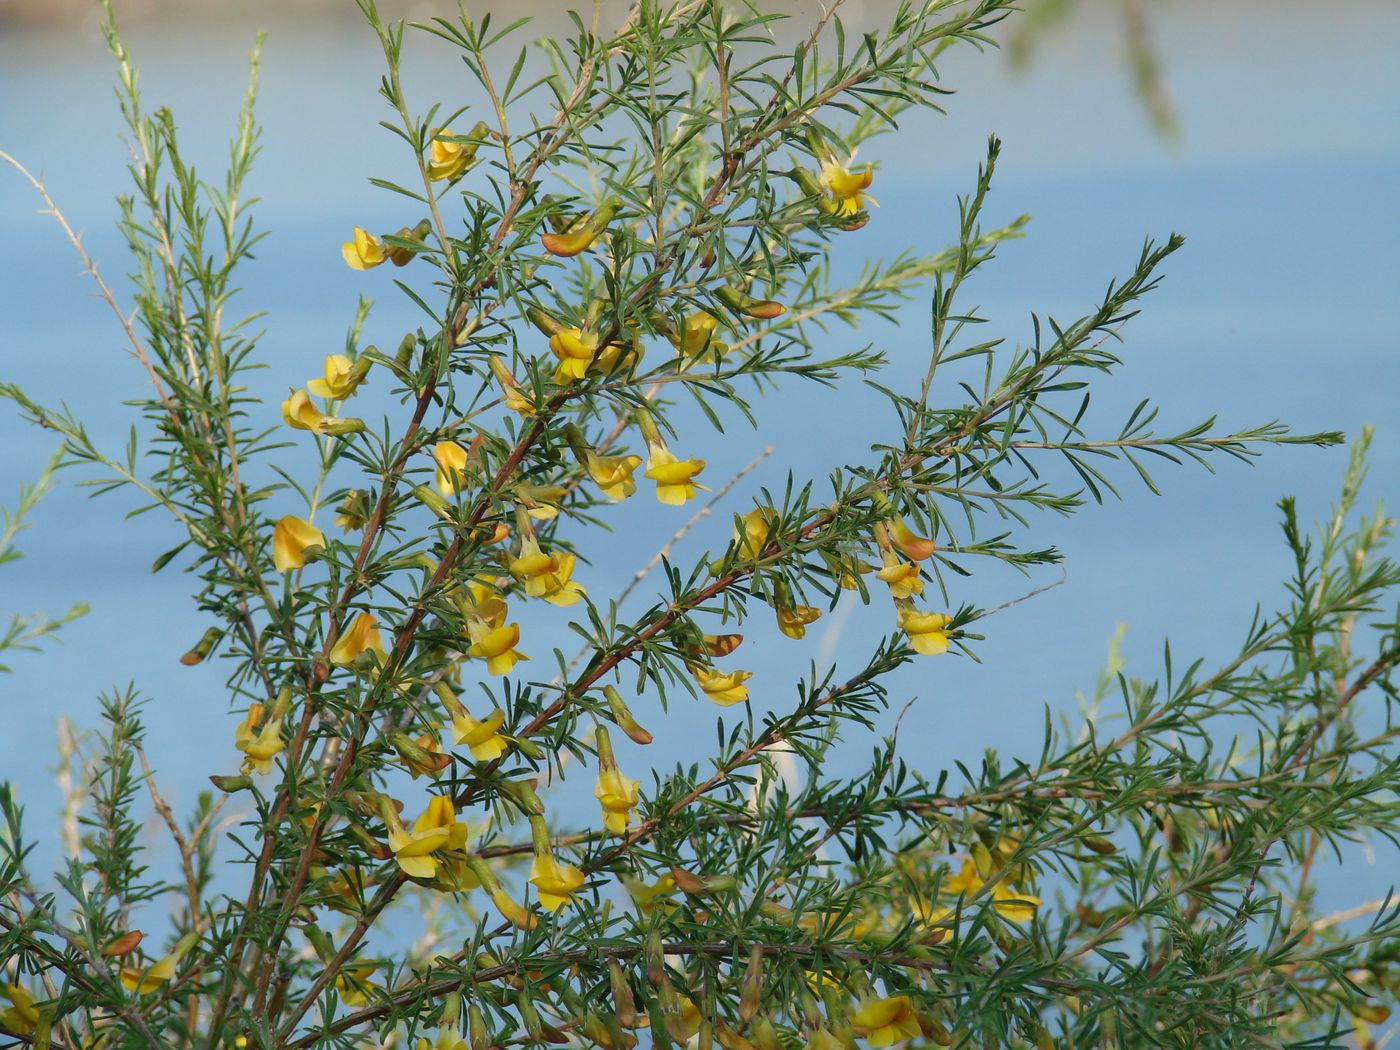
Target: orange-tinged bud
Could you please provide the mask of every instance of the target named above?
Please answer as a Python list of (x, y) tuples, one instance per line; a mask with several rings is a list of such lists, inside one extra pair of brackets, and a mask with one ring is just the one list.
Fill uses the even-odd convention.
[(113, 958), (127, 954), (136, 949), (143, 937), (143, 933), (140, 929), (129, 931), (111, 941), (103, 948), (102, 953), (104, 957)]
[(888, 524), (888, 534), (895, 545), (909, 558), (915, 562), (930, 558), (937, 548), (936, 544), (930, 539), (917, 535), (907, 524), (902, 517), (896, 515)]
[(744, 292), (731, 286), (724, 286), (716, 293), (721, 302), (737, 312), (754, 319), (765, 320), (775, 319), (786, 312), (786, 306), (774, 300), (756, 300)]
[(541, 242), (545, 249), (552, 254), (561, 257), (572, 257), (588, 249), (606, 229), (620, 206), (620, 201), (610, 200), (585, 220), (572, 224), (568, 232), (560, 233), (550, 232), (541, 235)]
[(180, 663), (186, 666), (195, 666), (207, 658), (224, 633), (222, 629), (216, 627), (212, 627), (206, 630), (194, 647), (181, 656)]

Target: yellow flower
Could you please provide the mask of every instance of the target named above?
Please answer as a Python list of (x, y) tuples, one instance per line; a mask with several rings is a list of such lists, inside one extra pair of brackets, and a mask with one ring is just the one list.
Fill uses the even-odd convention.
[(17, 1035), (25, 1036), (34, 1034), (40, 1019), (40, 1012), (35, 1006), (34, 996), (25, 988), (16, 984), (5, 984), (4, 993), (12, 1004), (10, 1008), (0, 1012), (0, 1028)]
[(347, 265), (356, 270), (365, 270), (382, 264), (387, 258), (386, 250), (378, 238), (358, 226), (354, 227), (352, 240), (342, 245), (342, 255)]
[(366, 525), (371, 512), (367, 495), (359, 490), (350, 490), (338, 506), (335, 521), (335, 526), (343, 531), (351, 531), (363, 529)]
[(435, 443), (432, 454), (436, 465), (435, 480), (436, 487), (444, 496), (451, 498), (456, 495), (464, 479), (464, 472), (468, 462), (468, 451), (452, 440)]
[(529, 659), (526, 655), (515, 649), (520, 637), (519, 625), (515, 624), (494, 628), (479, 620), (470, 620), (467, 625), (471, 642), (466, 655), (486, 660), (488, 673), (494, 675), (507, 675), (518, 661)]
[(920, 612), (911, 607), (901, 606), (896, 611), (896, 626), (905, 631), (914, 650), (922, 655), (936, 655), (946, 653), (949, 647), (951, 617), (945, 614)]
[(305, 565), (307, 552), (313, 548), (324, 548), (326, 541), (322, 532), (305, 520), (290, 515), (280, 518), (274, 527), (273, 544), (273, 558), (276, 569), (282, 573), (301, 568)]
[(434, 181), (453, 179), (462, 174), (470, 164), (476, 151), (476, 146), (463, 142), (444, 140), (441, 136), (451, 136), (452, 132), (447, 129), (439, 129), (429, 147), (429, 157), (428, 168), (429, 178)]
[(851, 172), (832, 158), (823, 164), (819, 178), (820, 184), (831, 196), (838, 205), (837, 213), (843, 216), (852, 216), (864, 209), (866, 196), (863, 192), (870, 186), (873, 180), (873, 169), (869, 166), (859, 171)]
[(464, 1040), (459, 1032), (443, 1028), (438, 1031), (436, 1038), (431, 1042), (425, 1037), (421, 1037), (416, 1041), (415, 1050), (470, 1050), (468, 1042)]
[(566, 495), (567, 490), (562, 485), (537, 485), (527, 482), (520, 482), (515, 486), (514, 497), (518, 504), (526, 508), (530, 517), (535, 520), (546, 521), (557, 517), (560, 510), (558, 504)]
[(472, 579), (467, 585), (465, 592), (455, 588), (450, 595), (464, 616), (470, 619), (479, 619), (493, 629), (503, 626), (508, 614), (508, 607), (501, 595), (486, 582)]
[(629, 875), (621, 875), (621, 881), (636, 904), (640, 915), (648, 917), (659, 908), (665, 913), (670, 911), (675, 905), (671, 898), (677, 887), (673, 876), (666, 874), (661, 876), (653, 884), (647, 884)]
[(147, 994), (156, 990), (173, 977), (181, 959), (194, 945), (198, 939), (198, 933), (190, 933), (181, 938), (170, 953), (148, 968), (137, 966), (122, 967), (119, 972), (120, 981), (128, 991), (134, 994)]
[(363, 653), (372, 652), (377, 655), (381, 664), (387, 661), (387, 653), (383, 647), (376, 619), (372, 613), (360, 612), (351, 624), (341, 635), (329, 653), (329, 661), (336, 666), (349, 666)]
[(771, 507), (757, 507), (743, 515), (735, 529), (733, 542), (740, 556), (749, 559), (755, 558), (762, 554), (770, 542), (770, 536), (776, 523), (776, 513)]
[(606, 728), (599, 727), (597, 737), (599, 760), (599, 772), (595, 788), (595, 796), (599, 801), (602, 808), (605, 826), (609, 832), (618, 835), (625, 834), (632, 810), (639, 802), (639, 782), (621, 774), (616, 765)]
[(802, 639), (805, 635), (807, 626), (821, 617), (821, 611), (813, 606), (780, 604), (774, 608), (778, 626), (784, 635), (794, 639)]
[(520, 384), (500, 358), (490, 357), (489, 366), (502, 390), (502, 398), (507, 408), (527, 418), (535, 414), (534, 402), (524, 392)]
[(920, 575), (918, 566), (914, 563), (901, 561), (893, 552), (887, 550), (882, 553), (883, 567), (875, 573), (879, 579), (887, 583), (892, 597), (897, 600), (907, 599), (922, 593), (924, 582)]
[(541, 905), (551, 911), (555, 911), (574, 902), (575, 895), (584, 883), (585, 877), (580, 869), (570, 864), (559, 862), (551, 852), (536, 852), (532, 866), (529, 880), (537, 889)]
[(261, 728), (257, 729), (264, 713), (264, 706), (260, 703), (251, 703), (244, 720), (235, 730), (235, 747), (246, 755), (241, 767), (242, 772), (266, 775), (272, 772), (274, 767), (273, 759), (285, 748), (281, 737), (283, 717), (275, 714)]
[(548, 346), (560, 362), (555, 371), (554, 382), (560, 386), (584, 378), (598, 350), (598, 335), (594, 332), (585, 332), (577, 327), (565, 327), (550, 337)]
[(329, 417), (320, 411), (311, 403), (309, 395), (303, 390), (293, 390), (288, 400), (282, 403), (282, 412), (285, 423), (294, 428), (320, 433)]
[(427, 807), (415, 822), (412, 831), (406, 830), (391, 803), (385, 799), (381, 805), (381, 813), (388, 829), (388, 843), (401, 870), (411, 877), (428, 879), (435, 875), (439, 860), (435, 855), (439, 850), (461, 850), (466, 844), (468, 833), (467, 824), (456, 821), (451, 797), (445, 795), (430, 797)]
[(696, 496), (697, 485), (694, 480), (704, 469), (706, 461), (694, 459), (680, 460), (663, 445), (652, 445), (645, 476), (657, 483), (657, 499), (666, 505), (679, 506)]
[(678, 342), (678, 349), (682, 355), (695, 355), (708, 348), (719, 355), (725, 354), (729, 348), (726, 344), (712, 338), (717, 325), (717, 319), (712, 315), (704, 311), (697, 311), (686, 318)]
[(494, 761), (506, 752), (510, 743), (498, 732), (504, 723), (505, 711), (494, 707), (484, 720), (476, 720), (463, 706), (453, 713), (452, 724), (454, 743), (464, 744), (469, 748), (474, 759), (480, 762)]
[(633, 475), (636, 469), (641, 463), (641, 457), (635, 455), (615, 456), (603, 456), (589, 449), (583, 456), (585, 468), (591, 479), (599, 488), (608, 500), (618, 502), (632, 495), (637, 488)]
[(690, 665), (689, 669), (704, 693), (710, 700), (722, 706), (731, 706), (748, 699), (748, 690), (744, 683), (752, 676), (751, 672), (743, 671), (724, 672), (698, 665)]
[(366, 1005), (373, 994), (382, 990), (379, 986), (370, 980), (380, 964), (371, 962), (343, 968), (336, 978), (336, 986), (341, 1000), (345, 1005), (357, 1008)]
[(313, 379), (307, 382), (307, 390), (315, 396), (337, 400), (343, 400), (353, 395), (364, 380), (368, 372), (370, 362), (367, 358), (357, 362), (342, 354), (332, 354), (325, 357), (324, 370), (324, 379)]
[(511, 898), (498, 883), (489, 886), (488, 891), (493, 903), (506, 919), (522, 930), (531, 930), (535, 924), (535, 920), (528, 910)]
[[(997, 913), (1011, 921), (1024, 924), (1033, 920), (1036, 908), (1042, 903), (1038, 897), (1018, 892), (1007, 885), (1003, 878), (992, 888), (991, 895), (993, 906)], [(957, 875), (943, 880), (939, 891), (951, 895), (958, 896), (975, 894), (985, 883), (971, 859), (963, 863)]]
[(363, 420), (329, 416), (316, 409), (306, 391), (296, 388), (281, 405), (282, 416), (285, 424), (295, 429), (306, 430), (321, 436), (336, 436), (358, 432), (364, 429)]
[(877, 1048), (920, 1037), (921, 1031), (917, 1017), (907, 995), (866, 999), (851, 1017), (852, 1027), (864, 1037), (869, 1046)]
[(512, 575), (524, 582), (527, 596), (543, 598), (553, 604), (565, 607), (574, 604), (585, 594), (584, 587), (571, 579), (577, 556), (568, 552), (544, 554), (534, 536), (527, 536), (523, 541), (520, 555), (509, 562), (508, 568)]

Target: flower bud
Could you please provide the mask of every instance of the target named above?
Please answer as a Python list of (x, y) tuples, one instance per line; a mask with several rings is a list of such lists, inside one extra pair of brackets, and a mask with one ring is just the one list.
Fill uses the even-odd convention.
[(651, 733), (637, 723), (615, 687), (609, 685), (604, 687), (604, 696), (615, 724), (633, 741), (642, 745), (650, 744), (654, 739)]
[(253, 784), (251, 777), (245, 775), (233, 776), (210, 775), (209, 779), (218, 789), (226, 793), (233, 793), (251, 788)]
[(224, 634), (223, 630), (217, 627), (209, 627), (194, 646), (179, 659), (181, 664), (187, 666), (195, 666), (207, 658)]
[(720, 288), (716, 294), (720, 301), (733, 310), (752, 318), (762, 320), (772, 320), (785, 313), (787, 308), (781, 303), (771, 300), (756, 300), (740, 290), (729, 285)]
[(430, 486), (421, 483), (412, 490), (414, 495), (437, 516), (447, 520), (453, 520), (452, 507), (444, 497)]
[(468, 1008), (469, 1041), (472, 1050), (490, 1050), (492, 1042), (491, 1034), (482, 1011), (476, 1004), (472, 1003)]
[(127, 954), (136, 949), (143, 937), (142, 930), (131, 930), (108, 943), (102, 950), (102, 956), (109, 958), (118, 957)]

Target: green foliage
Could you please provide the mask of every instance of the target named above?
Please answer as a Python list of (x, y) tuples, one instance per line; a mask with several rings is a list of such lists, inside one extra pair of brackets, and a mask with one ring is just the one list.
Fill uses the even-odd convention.
[[(237, 274), (259, 239), (244, 186), (258, 149), (253, 73), (223, 182), (207, 183), (180, 152), (172, 114), (144, 108), (132, 63), (109, 16), (133, 158), (120, 222), (132, 255), (132, 318), (107, 294), (153, 387), (124, 450), (99, 448), (76, 415), (0, 385), (25, 418), (64, 437), (62, 457), (99, 493), (128, 489), (187, 531), (152, 567), (190, 572), (204, 632), (183, 659), (226, 667), (234, 746), (211, 754), (214, 787), (182, 821), (163, 800), (146, 757), (135, 688), (104, 698), (105, 730), (83, 760), (84, 832), (54, 891), (32, 872), (30, 835), (11, 786), (1, 792), (0, 947), (15, 1006), (0, 1021), (15, 1043), (65, 1047), (364, 1047), (416, 1040), (443, 1050), (563, 1043), (818, 1050), (899, 1043), (977, 1047), (1336, 1047), (1392, 995), (1399, 912), (1385, 899), (1328, 915), (1318, 908), (1315, 870), (1327, 855), (1396, 842), (1393, 667), (1400, 657), (1389, 518), (1356, 514), (1369, 433), (1357, 444), (1334, 517), (1313, 541), (1284, 502), (1285, 537), (1297, 567), (1283, 609), (1257, 616), (1224, 666), (1165, 658), (1157, 676), (1129, 677), (1115, 651), (1080, 724), (1047, 722), (1040, 754), (1018, 760), (996, 751), (936, 774), (902, 758), (897, 725), (858, 775), (834, 775), (831, 760), (858, 731), (884, 726), (890, 673), (948, 650), (974, 657), (988, 611), (960, 602), (960, 580), (1000, 561), (1030, 575), (1060, 561), (1036, 534), (1041, 513), (1066, 516), (1164, 465), (1250, 459), (1268, 445), (1336, 445), (1340, 434), (1293, 435), (1279, 423), (1158, 433), (1154, 403), (1106, 422), (1090, 397), (1120, 367), (1124, 332), (1181, 239), (1152, 240), (1079, 318), (1034, 317), (1026, 345), (983, 338), (962, 287), (1024, 224), (983, 221), (1000, 149), (995, 139), (960, 210), (954, 245), (866, 263), (851, 280), (837, 264), (870, 217), (853, 151), (915, 107), (938, 108), (940, 56), (955, 45), (985, 46), (1009, 3), (903, 0), (880, 32), (848, 38), (838, 2), (795, 35), (775, 13), (707, 0), (639, 3), (615, 32), (577, 15), (568, 38), (542, 41), (543, 72), (529, 59), (524, 26), (462, 16), (414, 27), (420, 43), (456, 52), (480, 90), (419, 111), (402, 89), (410, 29), (359, 3), (384, 52), (385, 127), (415, 159), (418, 183), (372, 180), (402, 205), (401, 229), (353, 236), (343, 251), (354, 269), (403, 264), (394, 283), (422, 312), (390, 353), (364, 341), (374, 322), (363, 299), (339, 359), (276, 412), (249, 393), (260, 319), (236, 303)], [(641, 573), (609, 590), (585, 557), (643, 473), (666, 505), (695, 499), (696, 456), (738, 421), (763, 421), (774, 391), (864, 382), (888, 407), (825, 479), (788, 476), (710, 530), (705, 550), (683, 542), (734, 484), (722, 485)], [(755, 686), (766, 703), (751, 706), (735, 630), (771, 613), (793, 639), (849, 591), (890, 629), (869, 654)], [(619, 768), (646, 762), (611, 739), (665, 733), (669, 703), (726, 705), (710, 752), (634, 786)], [(931, 293), (928, 370), (916, 391), (887, 383), (876, 321)], [(148, 870), (140, 827), (147, 801), (177, 849), (179, 870)], [(533, 598), (567, 608), (527, 622), (520, 665), (509, 609)], [(364, 380), (389, 391), (382, 420), (344, 415)], [(568, 802), (594, 776), (603, 819), (579, 824)], [(655, 599), (641, 609), (621, 602), (656, 565)], [(865, 345), (832, 351), (838, 325)], [(314, 526), (334, 513), (344, 539)]]

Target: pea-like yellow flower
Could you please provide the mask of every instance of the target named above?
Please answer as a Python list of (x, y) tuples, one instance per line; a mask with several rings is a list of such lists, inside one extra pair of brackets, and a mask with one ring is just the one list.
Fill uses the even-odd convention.
[(198, 941), (198, 933), (189, 933), (178, 941), (171, 952), (149, 967), (133, 966), (122, 967), (119, 972), (120, 981), (128, 991), (134, 994), (143, 995), (157, 990), (173, 977), (181, 960)]
[(631, 816), (631, 812), (639, 803), (639, 782), (621, 774), (617, 767), (608, 732), (603, 726), (598, 728), (596, 739), (599, 761), (599, 771), (594, 793), (602, 808), (605, 827), (611, 834), (624, 835)]
[(468, 1043), (459, 1032), (445, 1027), (438, 1030), (435, 1040), (430, 1041), (425, 1037), (420, 1037), (415, 1044), (415, 1050), (471, 1050)]
[(509, 741), (498, 732), (504, 723), (505, 713), (501, 708), (493, 708), (482, 721), (474, 718), (467, 709), (459, 704), (458, 709), (452, 712), (452, 727), (454, 743), (467, 746), (476, 761), (487, 762), (497, 760), (508, 750)]
[(632, 876), (622, 875), (621, 880), (628, 893), (632, 898), (642, 916), (649, 917), (659, 908), (665, 914), (676, 906), (672, 898), (677, 888), (674, 877), (669, 874), (663, 874), (653, 883), (644, 883)]
[(631, 496), (637, 490), (633, 474), (642, 461), (638, 455), (605, 456), (588, 449), (583, 455), (584, 466), (590, 478), (599, 488), (605, 497), (612, 502), (617, 502)]
[(791, 605), (780, 602), (775, 608), (777, 624), (782, 633), (788, 637), (801, 640), (805, 635), (807, 626), (822, 616), (820, 609), (806, 605)]
[(828, 192), (837, 206), (837, 214), (844, 216), (853, 216), (864, 209), (867, 196), (864, 192), (873, 182), (873, 168), (867, 165), (864, 169), (852, 172), (832, 158), (823, 164), (819, 178), (820, 185)]
[(353, 239), (342, 244), (342, 255), (347, 265), (356, 270), (365, 270), (382, 264), (388, 256), (384, 246), (379, 239), (359, 226), (353, 228)]
[(569, 552), (545, 554), (532, 534), (523, 538), (521, 553), (509, 562), (508, 568), (512, 575), (524, 583), (527, 596), (543, 598), (553, 604), (565, 607), (574, 604), (585, 594), (584, 587), (571, 579), (577, 556)]
[(460, 850), (465, 846), (468, 835), (467, 824), (457, 821), (450, 796), (431, 796), (427, 806), (415, 822), (412, 831), (405, 829), (392, 804), (386, 799), (381, 802), (381, 814), (388, 829), (388, 844), (401, 870), (411, 877), (428, 879), (435, 875), (440, 858), (434, 855), (441, 850)]
[(273, 544), (273, 558), (276, 569), (285, 573), (305, 566), (307, 553), (315, 548), (324, 548), (326, 543), (323, 533), (313, 525), (302, 519), (291, 515), (280, 518), (274, 527)]
[(345, 631), (341, 635), (329, 653), (329, 661), (336, 666), (348, 666), (365, 652), (376, 653), (381, 664), (387, 661), (387, 653), (384, 649), (375, 616), (367, 612), (360, 612)]
[(577, 892), (584, 883), (585, 877), (580, 869), (568, 863), (561, 863), (551, 854), (537, 854), (533, 861), (529, 881), (536, 886), (541, 905), (551, 911), (556, 911), (565, 906), (573, 904)]
[(639, 781), (625, 776), (616, 768), (600, 771), (595, 788), (595, 794), (603, 810), (604, 824), (608, 831), (617, 835), (624, 835), (633, 810), (639, 802)]
[(875, 1048), (888, 1046), (920, 1037), (921, 1031), (916, 1014), (908, 997), (902, 995), (866, 999), (852, 1015), (851, 1023), (856, 1032), (862, 1035), (870, 1047)]
[(692, 313), (685, 319), (682, 330), (676, 342), (677, 348), (682, 355), (689, 356), (698, 354), (707, 349), (721, 356), (728, 352), (729, 348), (726, 344), (713, 338), (717, 325), (717, 318), (703, 310)]
[(429, 178), (434, 181), (455, 179), (463, 173), (472, 162), (476, 149), (473, 144), (453, 140), (443, 137), (453, 135), (449, 129), (439, 129), (429, 146), (428, 170)]
[(743, 515), (735, 526), (733, 542), (740, 557), (750, 559), (759, 557), (767, 547), (777, 521), (777, 513), (770, 507), (756, 507)]
[(436, 443), (433, 448), (432, 454), (436, 465), (435, 484), (439, 492), (449, 498), (455, 497), (465, 479), (465, 472), (468, 462), (468, 451), (456, 442), (448, 440)]
[(10, 1033), (21, 1036), (34, 1035), (40, 1019), (40, 1012), (35, 1005), (35, 998), (25, 987), (15, 984), (6, 984), (3, 988), (4, 994), (12, 1006), (0, 1012), (0, 1027)]
[[(1011, 921), (1022, 924), (1032, 921), (1037, 907), (1042, 903), (1040, 898), (1020, 892), (1007, 885), (1006, 879), (1002, 879), (993, 886), (990, 894), (994, 910), (1003, 917)], [(972, 860), (965, 860), (956, 876), (942, 880), (940, 887), (941, 892), (955, 896), (976, 893), (985, 883)]]
[(371, 362), (367, 357), (356, 361), (343, 354), (332, 354), (325, 358), (323, 378), (309, 380), (306, 387), (310, 394), (334, 400), (343, 400), (353, 395), (364, 381), (368, 373)]
[(344, 967), (336, 977), (336, 987), (341, 1001), (347, 1006), (358, 1008), (367, 1005), (371, 997), (383, 989), (371, 979), (380, 966), (377, 962), (371, 962)]
[(465, 590), (457, 588), (452, 591), (450, 596), (458, 608), (467, 619), (481, 620), (492, 629), (503, 627), (508, 615), (508, 606), (501, 594), (487, 582), (480, 580), (473, 580), (468, 582)]
[(520, 482), (516, 485), (513, 495), (519, 505), (525, 507), (530, 517), (535, 520), (544, 521), (551, 520), (557, 516), (560, 510), (559, 504), (567, 494), (566, 487), (559, 485), (537, 485), (527, 482)]
[(535, 405), (501, 359), (496, 357), (491, 357), (488, 364), (502, 391), (502, 398), (507, 408), (526, 418), (533, 417), (535, 413)]
[(274, 758), (285, 748), (281, 736), (283, 717), (275, 713), (263, 724), (264, 705), (260, 703), (251, 703), (244, 719), (235, 730), (235, 747), (246, 755), (240, 767), (243, 773), (271, 774), (274, 767)]
[(698, 665), (689, 665), (691, 673), (707, 697), (712, 701), (722, 706), (730, 706), (748, 700), (748, 689), (744, 683), (753, 676), (751, 672), (741, 671), (724, 672)]
[(878, 578), (887, 584), (892, 597), (897, 600), (905, 600), (922, 593), (925, 584), (915, 563), (902, 561), (891, 550), (882, 552), (883, 566), (876, 574)]
[(561, 329), (549, 338), (548, 346), (559, 362), (554, 375), (554, 383), (564, 385), (584, 378), (598, 351), (599, 339), (597, 332), (586, 332), (577, 327), (567, 327)]
[(295, 429), (301, 429), (321, 433), (329, 417), (314, 407), (308, 394), (303, 390), (298, 389), (293, 391), (287, 400), (282, 403), (282, 412), (285, 423)]
[(951, 616), (940, 613), (920, 612), (912, 607), (900, 606), (896, 613), (896, 625), (907, 634), (912, 648), (922, 655), (937, 655), (946, 653), (949, 647)]
[(360, 490), (350, 490), (338, 506), (335, 521), (335, 526), (343, 531), (357, 531), (365, 527), (372, 512), (366, 494)]
[(285, 424), (295, 429), (306, 430), (321, 436), (340, 436), (364, 430), (364, 423), (360, 419), (329, 416), (316, 409), (305, 389), (294, 389), (281, 405), (282, 416)]
[(668, 505), (679, 506), (696, 496), (697, 485), (694, 480), (704, 469), (706, 461), (695, 459), (680, 460), (664, 446), (652, 446), (645, 475), (657, 483), (656, 495), (659, 501)]
[(471, 643), (466, 655), (486, 660), (488, 673), (492, 675), (508, 675), (518, 661), (530, 659), (515, 648), (520, 638), (520, 630), (517, 623), (494, 628), (481, 620), (469, 620), (467, 626)]

